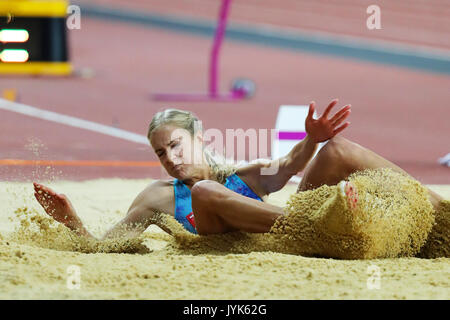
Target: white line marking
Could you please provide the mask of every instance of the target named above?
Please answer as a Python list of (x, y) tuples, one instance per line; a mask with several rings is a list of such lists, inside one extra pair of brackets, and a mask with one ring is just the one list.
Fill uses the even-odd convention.
[(95, 132), (114, 137), (133, 142), (141, 144), (149, 145), (149, 142), (146, 136), (137, 134), (132, 132), (120, 129), (90, 121), (45, 110), (9, 101), (4, 99), (0, 99), (0, 109), (18, 113), (33, 117), (58, 123)]

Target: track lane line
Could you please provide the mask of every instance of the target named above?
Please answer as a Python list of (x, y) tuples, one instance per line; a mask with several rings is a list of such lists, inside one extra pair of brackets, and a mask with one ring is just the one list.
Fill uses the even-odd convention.
[(149, 145), (149, 142), (146, 136), (137, 134), (132, 132), (90, 121), (66, 115), (18, 103), (9, 101), (0, 98), (0, 109), (17, 113), (49, 121), (74, 127), (107, 135), (113, 137), (141, 144)]
[(160, 163), (156, 161), (151, 161), (147, 162), (143, 161), (114, 161), (92, 160), (34, 160), (12, 159), (0, 159), (0, 166), (61, 166), (92, 166), (115, 167), (160, 167)]

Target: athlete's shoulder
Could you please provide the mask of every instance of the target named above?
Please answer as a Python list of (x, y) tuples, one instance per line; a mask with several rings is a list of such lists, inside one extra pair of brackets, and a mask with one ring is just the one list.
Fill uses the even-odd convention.
[(146, 187), (143, 192), (147, 195), (145, 196), (151, 199), (160, 198), (168, 199), (166, 198), (168, 197), (172, 197), (173, 199), (173, 192), (174, 180), (155, 180)]
[(162, 211), (167, 213), (173, 211), (174, 203), (173, 180), (155, 180), (148, 185), (137, 197), (135, 201), (141, 206), (148, 207), (146, 208)]
[(152, 189), (154, 189), (152, 190), (163, 188), (161, 189), (173, 188), (174, 184), (174, 180), (172, 179), (168, 179), (166, 180), (156, 180), (151, 183), (146, 187)]

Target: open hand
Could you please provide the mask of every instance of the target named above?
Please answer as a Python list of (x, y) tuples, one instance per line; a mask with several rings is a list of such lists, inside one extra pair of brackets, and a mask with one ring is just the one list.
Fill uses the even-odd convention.
[(331, 110), (337, 103), (339, 99), (334, 99), (328, 106), (322, 116), (315, 120), (313, 117), (315, 109), (315, 103), (314, 101), (310, 103), (309, 110), (307, 117), (305, 121), (305, 125), (306, 131), (308, 135), (313, 141), (317, 143), (326, 141), (330, 139), (342, 131), (349, 126), (350, 122), (346, 122), (342, 124), (349, 115), (351, 111), (351, 105), (346, 105), (335, 114), (332, 118), (328, 119), (329, 114)]
[(79, 219), (69, 199), (63, 194), (59, 194), (50, 188), (41, 184), (34, 182), (34, 194), (36, 199), (43, 208), (47, 214), (51, 216), (55, 220), (63, 224), (72, 229), (77, 227), (80, 223)]

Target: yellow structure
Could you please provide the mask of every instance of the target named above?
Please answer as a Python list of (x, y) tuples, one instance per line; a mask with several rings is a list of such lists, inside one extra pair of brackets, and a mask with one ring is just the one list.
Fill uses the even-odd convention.
[(0, 20), (7, 22), (0, 27), (0, 74), (43, 75), (69, 75), (73, 72), (68, 56), (66, 19), (69, 2), (65, 0), (0, 0)]
[(28, 17), (65, 17), (66, 15), (68, 5), (68, 1), (62, 0), (2, 0), (0, 3), (0, 16), (7, 16), (10, 14), (15, 17), (15, 16)]

